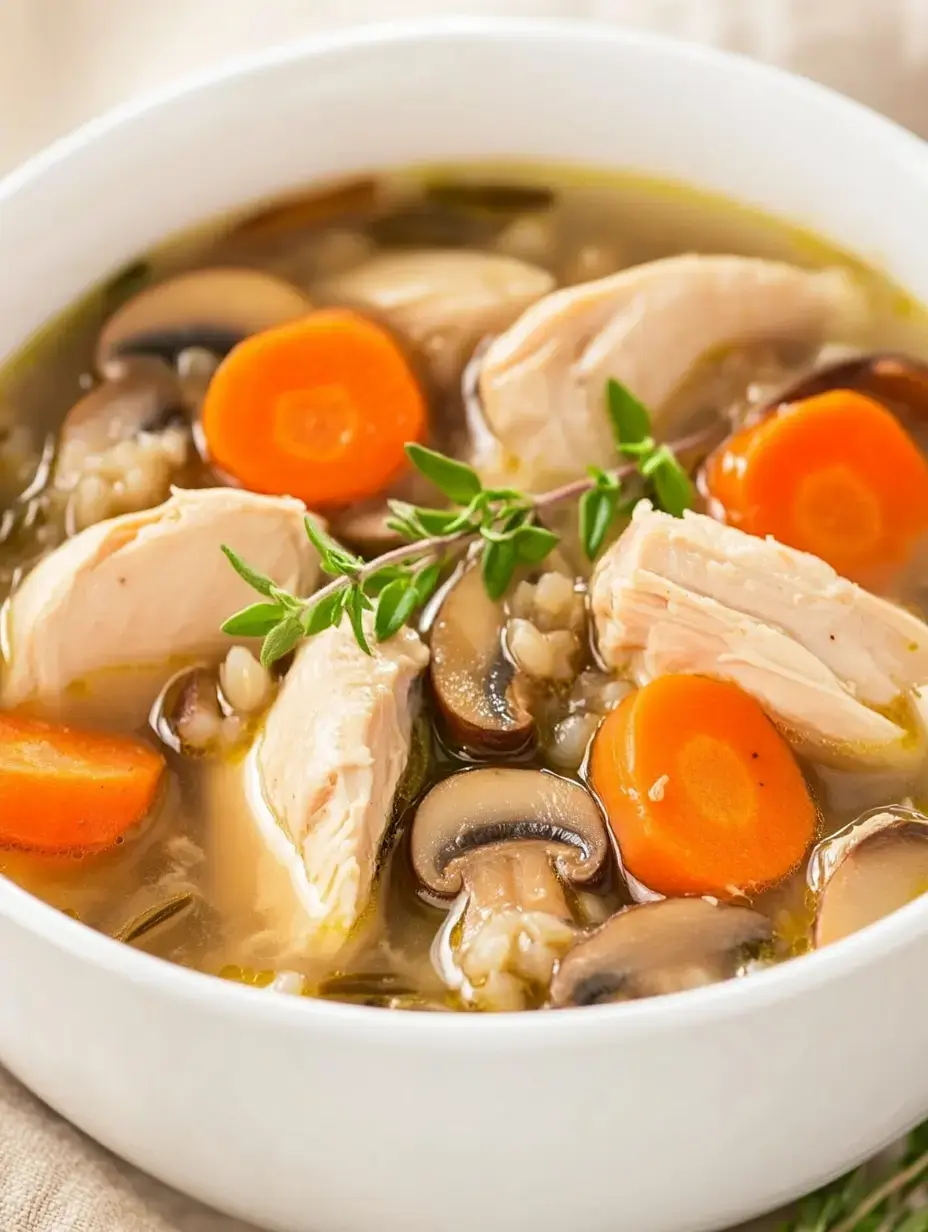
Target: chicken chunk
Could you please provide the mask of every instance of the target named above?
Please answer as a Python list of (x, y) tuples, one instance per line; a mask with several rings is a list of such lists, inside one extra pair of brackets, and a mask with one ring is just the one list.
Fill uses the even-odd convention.
[(265, 731), (255, 750), (257, 780), (265, 807), (253, 810), (267, 842), (288, 870), (302, 908), (302, 917), (291, 921), (299, 936), (293, 939), (304, 955), (334, 955), (345, 943), (369, 900), (381, 842), (391, 816), (392, 801), (409, 756), (415, 704), (414, 682), (428, 662), (428, 652), (416, 633), (406, 627), (368, 656), (358, 647), (348, 622), (315, 636), (303, 645), (268, 716)]
[(683, 255), (639, 265), (600, 280), (560, 289), (537, 302), (488, 348), (481, 369), (479, 388), (485, 419), (509, 457), (508, 473), (529, 487), (581, 476), (588, 465), (607, 466), (617, 456), (605, 404), (605, 382), (612, 377), (626, 386), (653, 411), (656, 434), (662, 438), (670, 425), (662, 421), (662, 409), (698, 361), (728, 345), (794, 336), (815, 341), (823, 335), (853, 336), (864, 316), (864, 295), (841, 270), (812, 273), (783, 263), (733, 256)]
[(915, 710), (904, 705), (928, 679), (928, 625), (841, 577), (819, 559), (691, 513), (676, 520), (641, 503), (630, 526), (598, 564), (590, 592), (600, 653), (609, 667), (628, 669), (639, 683), (670, 672), (696, 673), (731, 680), (755, 696), (798, 746), (826, 762), (890, 765), (908, 761), (921, 741), (913, 733)]
[(307, 595), (318, 578), (318, 559), (305, 534), (303, 505), (295, 500), (257, 495), (229, 488), (184, 491), (178, 489), (160, 507), (103, 521), (79, 533), (40, 562), (14, 594), (7, 614), (0, 702), (4, 708), (27, 703), (65, 718), (92, 708), (97, 693), (111, 718), (117, 710), (128, 723), (144, 718), (161, 687), (185, 660), (221, 657), (231, 641), (220, 629), (224, 620), (258, 596), (233, 570), (220, 549), (225, 543), (281, 586)]
[(482, 335), (505, 329), (524, 309), (551, 290), (555, 282), (550, 272), (505, 255), (471, 251), (404, 250), (379, 254), (366, 262), (322, 284), (318, 291), (321, 296), (376, 311), (414, 344), (424, 349), (439, 380), (451, 379)]

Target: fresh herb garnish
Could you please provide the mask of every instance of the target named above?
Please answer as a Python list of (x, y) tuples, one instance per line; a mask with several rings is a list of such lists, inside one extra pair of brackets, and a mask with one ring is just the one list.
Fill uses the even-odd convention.
[(235, 571), (267, 601), (251, 605), (224, 622), (223, 631), (234, 636), (263, 636), (261, 660), (266, 667), (289, 652), (301, 639), (338, 625), (346, 615), (362, 650), (371, 653), (363, 612), (374, 611), (373, 632), (376, 641), (387, 641), (426, 603), (438, 584), (443, 566), (472, 544), (479, 543), (482, 574), (487, 591), (494, 600), (502, 597), (519, 565), (538, 566), (558, 544), (558, 536), (542, 522), (547, 510), (579, 500), (580, 536), (586, 556), (595, 560), (617, 518), (628, 515), (640, 498), (649, 497), (663, 510), (679, 517), (693, 502), (692, 484), (676, 455), (706, 442), (705, 431), (667, 446), (654, 442), (648, 409), (617, 381), (609, 380), (605, 389), (606, 408), (619, 452), (630, 460), (626, 465), (609, 471), (590, 467), (589, 476), (538, 495), (507, 488), (486, 488), (474, 468), (416, 443), (405, 446), (411, 464), (452, 502), (452, 508), (434, 509), (391, 500), (389, 525), (408, 542), (368, 562), (346, 551), (310, 517), (305, 518), (306, 533), (319, 554), (322, 571), (334, 579), (310, 598), (300, 598), (278, 588), (271, 579), (250, 566), (228, 547), (222, 547)]
[(813, 1193), (798, 1204), (795, 1215), (779, 1226), (778, 1232), (928, 1232), (928, 1122), (924, 1122), (909, 1134), (900, 1157), (889, 1174), (878, 1175), (872, 1165), (866, 1165)]

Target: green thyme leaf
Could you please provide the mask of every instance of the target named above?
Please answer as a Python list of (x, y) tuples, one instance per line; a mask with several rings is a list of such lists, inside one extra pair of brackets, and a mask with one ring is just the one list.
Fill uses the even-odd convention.
[(654, 452), (657, 447), (655, 441), (650, 435), (638, 442), (628, 443), (621, 446), (621, 452), (626, 456), (638, 462), (640, 468)]
[(440, 562), (435, 562), (424, 567), (417, 572), (414, 577), (414, 584), (416, 592), (418, 606), (425, 604), (434, 592), (441, 577), (442, 566)]
[(408, 566), (400, 565), (387, 565), (367, 577), (364, 582), (364, 590), (366, 594), (376, 597), (384, 590), (387, 585), (397, 579), (408, 576)]
[(694, 496), (694, 490), (691, 480), (670, 449), (662, 445), (657, 448), (641, 467), (642, 474), (649, 480), (658, 504), (664, 511), (676, 517), (682, 516), (683, 512), (692, 507)]
[(641, 401), (634, 396), (627, 388), (615, 379), (609, 379), (606, 384), (606, 398), (607, 410), (617, 446), (622, 450), (627, 446), (634, 446), (646, 440), (651, 434), (650, 413)]
[(548, 529), (534, 525), (528, 525), (517, 529), (514, 541), (518, 559), (528, 564), (535, 565), (541, 563), (559, 542), (559, 537)]
[[(355, 586), (348, 590), (345, 608), (357, 642), (362, 651), (369, 656), (373, 653), (367, 640), (363, 622), (363, 612), (365, 607), (365, 597), (359, 587)], [(366, 607), (372, 606), (368, 600)]]
[(591, 560), (595, 559), (602, 547), (609, 530), (616, 516), (619, 502), (619, 492), (617, 488), (596, 487), (588, 491), (581, 497), (579, 509), (580, 523), (580, 536), (585, 554)]
[(383, 642), (389, 640), (408, 620), (412, 615), (419, 602), (416, 589), (411, 578), (407, 577), (391, 582), (381, 593), (377, 603), (375, 617), (375, 635), (378, 641)]
[(502, 597), (508, 587), (513, 575), (517, 561), (516, 547), (510, 539), (499, 542), (488, 542), (483, 554), (482, 563), (482, 574), (486, 591), (494, 601)]
[(238, 612), (225, 621), (221, 627), (222, 632), (234, 637), (262, 637), (269, 633), (286, 615), (284, 607), (277, 603), (256, 603)]
[(619, 491), (621, 486), (619, 480), (615, 475), (595, 466), (591, 466), (586, 469), (590, 477), (596, 480), (596, 486), (601, 489)]
[(303, 637), (303, 626), (299, 618), (292, 616), (288, 616), (271, 630), (265, 637), (260, 654), (260, 660), (263, 666), (268, 667), (291, 651)]
[(459, 510), (439, 510), (423, 507), (418, 507), (398, 500), (388, 500), (388, 506), (397, 519), (408, 524), (410, 528), (417, 530), (419, 538), (446, 534), (460, 516)]
[(275, 587), (274, 581), (266, 575), (250, 566), (228, 546), (223, 544), (221, 549), (235, 570), (253, 589), (266, 596), (271, 596)]
[(304, 519), (304, 523), (307, 535), (319, 554), (322, 570), (331, 575), (352, 576), (365, 564), (360, 558), (347, 552), (318, 525), (308, 514)]
[(424, 530), (413, 522), (394, 516), (386, 520), (386, 526), (410, 542), (415, 542), (428, 536)]
[(408, 457), (417, 470), (427, 478), (445, 495), (457, 504), (462, 505), (468, 503), (482, 491), (482, 484), (475, 470), (466, 464), (443, 455), (418, 444), (410, 443), (405, 448)]
[(302, 628), (305, 636), (312, 636), (327, 628), (337, 626), (340, 621), (347, 595), (347, 588), (335, 591), (326, 597), (319, 600), (304, 610), (301, 619)]

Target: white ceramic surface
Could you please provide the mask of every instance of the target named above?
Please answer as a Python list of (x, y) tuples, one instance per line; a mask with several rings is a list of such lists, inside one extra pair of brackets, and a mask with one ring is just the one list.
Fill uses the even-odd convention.
[[(290, 1232), (500, 1232), (504, 1230), (677, 1232), (718, 1227), (779, 1203), (870, 1155), (928, 1111), (924, 972), (928, 969), (928, 899), (844, 943), (745, 981), (647, 1002), (566, 1013), (488, 1017), (400, 1014), (276, 997), (181, 971), (96, 935), (0, 880), (0, 1059), (48, 1102), (117, 1153), (213, 1205)], [(875, 116), (808, 84), (717, 54), (594, 29), (458, 23), (347, 36), (294, 48), (113, 114), (39, 157), (0, 186), (0, 356), (18, 347), (46, 317), (151, 242), (212, 213), (316, 176), (419, 161), (512, 155), (649, 171), (710, 187), (810, 226), (885, 267), (919, 296), (928, 300), (928, 156), (920, 143)]]

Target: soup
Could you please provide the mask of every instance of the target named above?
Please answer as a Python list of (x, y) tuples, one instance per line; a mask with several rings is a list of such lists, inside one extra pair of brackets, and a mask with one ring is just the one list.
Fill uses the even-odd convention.
[(887, 280), (801, 233), (717, 200), (658, 183), (549, 169), (448, 168), (352, 181), (262, 205), (166, 242), (73, 307), (9, 364), (0, 381), (0, 596), (4, 597), (0, 689), (0, 871), (87, 926), (176, 963), (269, 991), (421, 1010), (529, 1010), (653, 996), (739, 977), (849, 935), (928, 889), (928, 819), (921, 811), (926, 754), (928, 462), (928, 318)]

